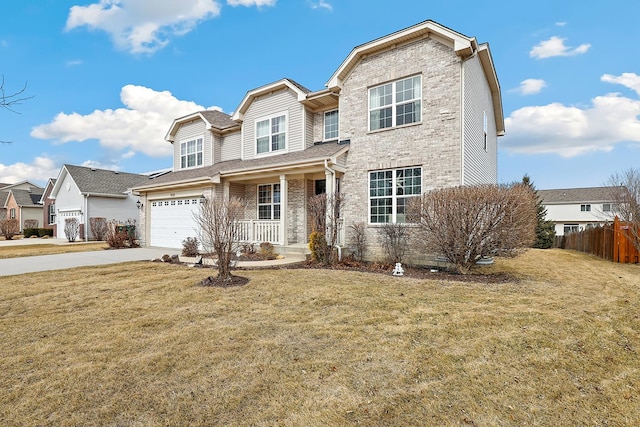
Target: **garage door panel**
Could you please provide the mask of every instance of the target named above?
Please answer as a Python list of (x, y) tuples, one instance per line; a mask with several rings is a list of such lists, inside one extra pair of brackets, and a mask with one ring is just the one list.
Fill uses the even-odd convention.
[(173, 248), (182, 248), (182, 241), (189, 237), (197, 237), (197, 224), (193, 214), (199, 214), (199, 199), (170, 199), (154, 201), (151, 203), (150, 224), (150, 246)]

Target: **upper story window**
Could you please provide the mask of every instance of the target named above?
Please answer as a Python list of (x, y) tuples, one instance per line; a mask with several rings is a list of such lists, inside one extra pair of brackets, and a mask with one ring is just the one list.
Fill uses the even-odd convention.
[(406, 222), (406, 214), (407, 202), (410, 197), (420, 197), (422, 190), (422, 179), (420, 167), (390, 170), (376, 171), (369, 173), (369, 194), (370, 214), (369, 219), (371, 224), (380, 223), (402, 223)]
[(324, 140), (329, 140), (338, 139), (338, 131), (339, 127), (338, 114), (338, 110), (331, 110), (333, 111), (328, 111), (324, 113)]
[(263, 118), (256, 121), (256, 153), (260, 154), (278, 151), (286, 149), (287, 119), (287, 114), (279, 114), (267, 118)]
[(204, 165), (203, 164), (203, 139), (200, 138), (180, 143), (181, 165), (182, 169), (200, 166)]
[(604, 212), (617, 212), (618, 210), (618, 204), (616, 203), (604, 203), (602, 206), (603, 213)]
[(419, 122), (421, 119), (421, 75), (399, 80), (375, 87), (369, 89), (369, 130), (371, 131)]
[(581, 207), (581, 211), (584, 212), (590, 212), (591, 210), (591, 205), (589, 204), (582, 204)]

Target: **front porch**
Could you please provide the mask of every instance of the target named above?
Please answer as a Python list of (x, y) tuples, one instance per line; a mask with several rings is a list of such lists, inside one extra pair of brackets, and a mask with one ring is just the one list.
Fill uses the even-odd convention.
[[(306, 241), (290, 243), (287, 239), (283, 239), (283, 230), (287, 228), (286, 224), (281, 220), (260, 220), (246, 219), (240, 221), (239, 241), (242, 243), (250, 243), (259, 244), (265, 242), (284, 247), (297, 245), (306, 247)], [(345, 240), (343, 220), (338, 221), (337, 245), (342, 246)]]

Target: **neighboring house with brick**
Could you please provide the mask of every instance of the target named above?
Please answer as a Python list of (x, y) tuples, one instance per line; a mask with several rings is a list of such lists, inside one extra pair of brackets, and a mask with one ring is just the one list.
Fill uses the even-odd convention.
[(38, 228), (42, 220), (42, 211), (43, 207), (39, 203), (43, 193), (43, 188), (39, 187), (25, 189), (10, 189), (6, 204), (10, 218), (18, 220), (20, 233), (24, 230), (26, 221), (35, 221), (35, 227), (31, 226), (31, 228)]
[[(36, 219), (41, 220), (41, 218), (31, 218), (34, 209), (39, 208), (31, 204), (31, 197), (23, 196), (22, 191), (26, 191), (26, 194), (42, 194), (43, 188), (40, 186), (29, 181), (23, 181), (15, 184), (4, 184), (0, 189), (0, 218), (18, 219), (20, 223), (20, 230), (22, 230), (23, 218), (21, 211), (22, 206), (26, 207), (25, 211), (26, 219)], [(17, 200), (15, 195), (11, 195), (12, 191), (17, 192)]]
[(51, 193), (55, 185), (56, 179), (51, 177), (47, 182), (45, 187), (41, 198), (39, 202), (42, 206), (42, 228), (51, 229), (53, 230), (53, 236), (56, 237), (57, 235), (56, 212), (55, 209), (55, 200), (50, 198)]
[(232, 116), (216, 111), (202, 111), (174, 120), (165, 139), (174, 146), (173, 171), (133, 188), (144, 204), (140, 220), (141, 239), (145, 245), (180, 248), (184, 238), (197, 235), (193, 217), (203, 196), (218, 199), (239, 196), (246, 202), (243, 240), (259, 242), (268, 241), (276, 245), (306, 247), (311, 229), (307, 203), (314, 194), (341, 192), (345, 198), (341, 219), (342, 229), (340, 244), (349, 247), (350, 243), (346, 229), (354, 223), (365, 223), (371, 257), (378, 257), (377, 231), (383, 223), (404, 223), (406, 201), (432, 189), (458, 185), (497, 183), (497, 138), (505, 132), (499, 83), (488, 46), (432, 21), (426, 21), (419, 24), (355, 47), (328, 80), (325, 90), (312, 91), (290, 79), (283, 79), (248, 91)]
[(590, 187), (588, 188), (578, 188), (537, 190), (538, 195), (547, 211), (546, 219), (554, 222), (557, 237), (576, 231), (613, 222), (617, 212), (617, 205), (614, 200), (614, 187)]
[(80, 226), (79, 240), (88, 240), (93, 238), (90, 231), (89, 222), (90, 218), (97, 217), (125, 222), (129, 219), (137, 219), (139, 215), (136, 203), (138, 199), (131, 192), (131, 188), (149, 179), (149, 176), (94, 168), (70, 165), (64, 165), (53, 183), (48, 199), (53, 201), (53, 215), (49, 221), (54, 221), (53, 225), (56, 230), (56, 237), (65, 239), (64, 228), (66, 218), (76, 218)]

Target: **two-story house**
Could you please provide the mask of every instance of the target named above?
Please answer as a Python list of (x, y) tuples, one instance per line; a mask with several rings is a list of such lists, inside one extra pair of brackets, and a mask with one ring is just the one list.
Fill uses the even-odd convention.
[(542, 204), (547, 209), (546, 219), (555, 223), (556, 236), (560, 236), (591, 227), (613, 222), (617, 212), (617, 205), (614, 200), (615, 190), (611, 187), (591, 187), (587, 188), (578, 188), (558, 189), (538, 190), (537, 192)]
[[(248, 91), (232, 116), (216, 111), (202, 111), (174, 120), (165, 139), (174, 146), (173, 171), (134, 188), (143, 204), (141, 219), (142, 242), (147, 245), (179, 248), (186, 237), (196, 236), (194, 216), (202, 197), (223, 198), (238, 196), (246, 201), (245, 239), (258, 242), (267, 241), (281, 246), (306, 245), (310, 231), (307, 201), (314, 194), (341, 192), (345, 199), (341, 218), (343, 230), (355, 223), (366, 223), (371, 257), (377, 257), (377, 230), (381, 224), (404, 222), (406, 201), (431, 189), (449, 186), (497, 182), (497, 138), (505, 132), (499, 83), (488, 46), (432, 21), (426, 21), (354, 48), (329, 79), (324, 90), (312, 91), (288, 78)], [(343, 233), (341, 243), (348, 247), (349, 239)]]

